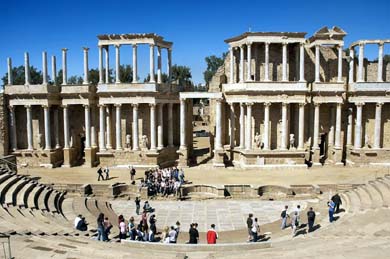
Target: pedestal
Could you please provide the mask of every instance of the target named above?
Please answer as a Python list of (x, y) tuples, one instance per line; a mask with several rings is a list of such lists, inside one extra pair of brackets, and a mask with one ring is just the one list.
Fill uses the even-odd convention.
[(76, 159), (76, 157), (77, 153), (75, 149), (76, 148), (64, 148), (63, 150), (63, 154), (64, 160), (63, 158), (63, 163), (62, 167), (71, 167), (75, 165), (77, 157)]
[(342, 161), (343, 157), (342, 150), (341, 148), (333, 148), (332, 153), (332, 160), (333, 160), (335, 165), (340, 165), (344, 166), (344, 163)]
[(213, 151), (215, 152), (214, 153), (213, 166), (216, 167), (225, 167), (224, 158), (226, 155), (225, 151), (222, 149), (217, 149)]
[(178, 162), (178, 166), (184, 168), (188, 167), (188, 149), (179, 148), (181, 149), (177, 150), (177, 154), (179, 155)]
[(85, 151), (85, 161), (83, 166), (89, 168), (91, 168), (97, 165), (96, 152), (97, 154), (97, 148), (85, 148), (84, 153)]
[(321, 159), (320, 153), (320, 149), (318, 148), (313, 148), (312, 153), (312, 165), (315, 166), (320, 166), (322, 165), (320, 161)]

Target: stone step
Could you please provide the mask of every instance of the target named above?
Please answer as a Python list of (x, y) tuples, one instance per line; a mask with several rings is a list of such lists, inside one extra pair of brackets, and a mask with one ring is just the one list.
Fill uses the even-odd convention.
[(58, 196), (56, 202), (55, 200), (56, 209), (58, 212), (59, 213), (63, 215), (64, 216), (62, 212), (62, 202), (63, 202), (65, 198), (65, 194), (67, 193), (64, 192), (60, 192), (60, 195)]
[(62, 207), (62, 213), (67, 220), (71, 222), (73, 222), (73, 221), (77, 216), (78, 215), (73, 208), (73, 198), (65, 198), (61, 205)]
[(351, 213), (357, 212), (359, 211), (361, 207), (360, 203), (360, 199), (356, 192), (352, 191), (354, 190), (350, 190), (344, 193), (349, 197), (350, 203), (349, 212), (353, 212)]
[(15, 205), (20, 206), (27, 207), (28, 205), (28, 197), (33, 188), (37, 185), (35, 182), (30, 180), (18, 193), (17, 196), (17, 204)]
[[(96, 227), (96, 217), (98, 216), (93, 215), (88, 209), (86, 203), (86, 198), (80, 197), (82, 198), (75, 197), (73, 200), (73, 211), (74, 211), (76, 215), (81, 214), (85, 218), (87, 222)], [(74, 219), (73, 217), (72, 221)]]
[(60, 194), (61, 193), (55, 190), (51, 190), (53, 191), (49, 194), (49, 196), (47, 200), (47, 205), (48, 211), (52, 212), (53, 213), (58, 213), (56, 203)]
[(383, 206), (384, 207), (389, 207), (390, 205), (390, 191), (384, 184), (377, 180), (369, 183), (371, 185), (379, 192), (382, 198)]
[(381, 195), (378, 191), (378, 190), (374, 188), (371, 184), (367, 183), (369, 184), (367, 184), (361, 187), (370, 195), (371, 201), (371, 207), (372, 209), (381, 208), (383, 207), (383, 200)]
[(3, 204), (5, 203), (5, 197), (8, 190), (15, 184), (24, 177), (19, 175), (14, 175), (9, 178), (1, 183), (0, 186), (0, 203)]
[(354, 190), (357, 194), (360, 200), (360, 209), (363, 210), (370, 209), (371, 207), (371, 198), (367, 192), (362, 188), (360, 186), (354, 189)]
[(15, 213), (14, 209), (18, 209), (16, 207), (12, 207), (5, 209), (1, 207), (0, 210), (0, 215), (4, 218), (7, 223), (7, 227), (11, 230), (13, 230), (20, 234), (28, 234), (43, 235), (46, 233), (40, 229), (30, 222), (27, 226), (24, 226), (21, 222), (23, 217), (19, 212)]
[(16, 206), (17, 204), (17, 198), (18, 194), (23, 188), (26, 184), (30, 182), (30, 179), (23, 177), (18, 183), (13, 185), (6, 194), (5, 199), (5, 204)]
[(348, 212), (349, 211), (350, 203), (349, 196), (344, 193), (339, 193), (340, 197), (342, 201), (342, 207), (344, 208), (345, 212)]
[(27, 206), (25, 207), (32, 208), (38, 208), (38, 198), (40, 194), (45, 188), (45, 186), (43, 185), (35, 185), (33, 189), (28, 193), (27, 202)]
[(38, 209), (46, 211), (49, 211), (48, 203), (47, 202), (50, 195), (53, 190), (49, 187), (46, 187), (45, 185), (45, 187), (42, 191), (38, 196), (37, 205), (36, 203)]
[(6, 173), (0, 176), (0, 185), (2, 183), (13, 176), (15, 174), (8, 173)]

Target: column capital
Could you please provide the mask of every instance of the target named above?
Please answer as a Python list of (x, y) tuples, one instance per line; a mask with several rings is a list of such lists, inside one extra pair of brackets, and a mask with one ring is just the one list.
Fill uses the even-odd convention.
[(378, 44), (379, 47), (383, 47), (384, 45), (384, 41), (380, 41)]
[(283, 47), (284, 46), (287, 46), (288, 44), (288, 42), (282, 42)]
[(42, 108), (50, 108), (51, 105), (49, 104), (44, 104), (40, 106), (42, 106)]
[(115, 44), (115, 46), (114, 44), (115, 48), (120, 48), (122, 46), (119, 44)]
[(221, 98), (217, 98), (214, 100), (218, 103), (222, 103), (223, 99)]
[(68, 108), (69, 105), (67, 104), (61, 104), (61, 106), (60, 104), (61, 108)]
[(97, 105), (100, 109), (100, 107), (104, 107), (103, 108), (107, 106), (104, 104), (99, 104)]
[(301, 42), (298, 44), (302, 47), (303, 47), (307, 44), (305, 42)]
[(265, 45), (268, 46), (272, 43), (269, 42), (264, 42)]
[(90, 107), (90, 105), (88, 104), (83, 104), (83, 106), (85, 109)]
[(360, 107), (366, 104), (363, 102), (358, 102), (354, 104), (359, 107)]
[(251, 47), (252, 43), (253, 42), (248, 42), (246, 43), (247, 47)]
[(137, 43), (135, 43), (133, 44), (132, 45), (133, 48), (137, 48)]
[(251, 102), (247, 102), (246, 105), (248, 107), (253, 105), (255, 103)]
[(336, 103), (336, 105), (341, 107), (343, 104), (344, 103)]
[(365, 46), (365, 43), (361, 42), (359, 43), (358, 44), (360, 48)]
[(14, 110), (14, 106), (13, 105), (9, 105), (8, 108), (11, 112), (12, 111)]
[(113, 105), (116, 107), (121, 107), (123, 105), (121, 103), (117, 103)]
[(282, 104), (281, 102), (282, 106), (286, 106), (290, 103), (286, 102), (282, 102)]
[(186, 98), (180, 98), (180, 102), (185, 102), (186, 100)]
[(264, 102), (264, 106), (268, 107), (271, 106), (272, 103), (270, 102)]
[(339, 49), (344, 47), (344, 45), (343, 44), (339, 44), (335, 46), (337, 47), (335, 48)]
[(299, 103), (299, 107), (303, 107), (307, 104), (305, 102), (303, 103)]
[(313, 103), (315, 107), (319, 107), (321, 103), (320, 103), (314, 102), (316, 103)]
[(156, 106), (156, 104), (154, 103), (149, 103), (149, 105), (151, 108), (155, 108)]
[(132, 103), (131, 105), (134, 109), (138, 109), (139, 104), (137, 103)]
[(245, 106), (245, 102), (240, 102), (240, 106)]
[(31, 109), (31, 105), (25, 105), (24, 107), (27, 109)]
[(106, 46), (100, 45), (98, 45), (99, 50), (100, 49), (102, 49)]
[(380, 107), (384, 105), (384, 103), (382, 102), (378, 102), (377, 104), (376, 102), (376, 107)]
[(81, 48), (85, 51), (83, 52), (88, 52), (89, 48), (87, 47), (85, 47)]
[(68, 50), (68, 48), (62, 48), (62, 52), (67, 52)]
[(154, 43), (150, 43), (149, 46), (150, 47), (154, 47), (156, 45)]
[(241, 51), (244, 49), (244, 45), (245, 44), (239, 46), (239, 47)]

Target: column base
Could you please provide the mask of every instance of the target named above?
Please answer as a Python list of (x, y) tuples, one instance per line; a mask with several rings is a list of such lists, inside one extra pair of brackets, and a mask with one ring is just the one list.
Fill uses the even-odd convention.
[(76, 164), (77, 160), (77, 153), (75, 149), (73, 148), (64, 148), (63, 151), (63, 163), (62, 167), (68, 168), (73, 166)]
[(322, 165), (321, 161), (320, 150), (319, 148), (313, 148), (312, 151), (312, 164), (315, 165)]
[(183, 167), (188, 167), (189, 164), (187, 163), (189, 162), (188, 159), (188, 151), (187, 147), (182, 148), (181, 146), (180, 149), (176, 151), (179, 155), (178, 162), (178, 166)]
[(83, 166), (89, 168), (91, 168), (97, 165), (96, 153), (97, 149), (95, 148), (85, 148), (84, 150), (85, 154), (85, 158), (84, 156), (85, 161)]
[(227, 157), (224, 149), (220, 148), (222, 149), (215, 149), (214, 151), (213, 166), (216, 167), (225, 167), (225, 159), (227, 159)]

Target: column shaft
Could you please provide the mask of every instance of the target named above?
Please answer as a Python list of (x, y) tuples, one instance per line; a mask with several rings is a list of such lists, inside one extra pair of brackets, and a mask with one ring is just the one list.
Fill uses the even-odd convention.
[(266, 42), (265, 45), (265, 59), (264, 76), (264, 81), (270, 81), (269, 76), (269, 47), (270, 43)]
[(384, 43), (380, 43), (379, 46), (378, 59), (378, 63), (377, 80), (379, 82), (383, 82), (383, 55), (384, 47)]
[(230, 147), (233, 149), (235, 146), (235, 118), (234, 103), (231, 103), (230, 106)]
[(364, 44), (359, 44), (359, 54), (358, 73), (358, 82), (364, 82), (363, 76), (364, 62)]
[(315, 82), (318, 83), (320, 82), (320, 47), (319, 45), (315, 45)]
[(232, 84), (234, 83), (234, 51), (233, 47), (231, 47), (229, 48), (230, 56), (230, 72), (229, 83)]
[(164, 147), (163, 130), (163, 105), (162, 103), (158, 105), (158, 124), (157, 129), (158, 141), (157, 139), (158, 145), (157, 143), (158, 149), (162, 149)]
[(282, 56), (283, 54), (282, 59), (282, 81), (288, 81), (287, 74), (287, 43), (283, 43), (282, 46)]
[(68, 49), (64, 48), (62, 50), (62, 78), (63, 76), (62, 81), (62, 85), (66, 85), (67, 83), (67, 50)]
[(304, 43), (301, 43), (300, 46), (300, 54), (299, 63), (300, 61), (299, 71), (300, 75), (299, 80), (300, 82), (304, 82), (306, 81), (305, 78), (305, 60), (304, 62), (305, 52)]
[(382, 107), (383, 103), (378, 103), (376, 104), (375, 117), (375, 131), (374, 148), (380, 149), (381, 147), (381, 121)]
[(350, 54), (349, 70), (349, 84), (354, 82), (354, 48), (351, 48), (350, 51), (349, 56)]
[(150, 150), (156, 150), (156, 113), (155, 109), (156, 105), (154, 104), (150, 104), (150, 136), (151, 134), (150, 140), (151, 138), (150, 145)]
[(51, 143), (50, 126), (50, 109), (48, 106), (44, 106), (43, 108), (44, 110), (44, 123), (45, 141), (45, 150), (50, 150), (51, 148)]
[(138, 70), (137, 53), (137, 44), (133, 44), (132, 46), (133, 54), (132, 52), (133, 57), (132, 55), (133, 61), (133, 78), (132, 83), (137, 83), (138, 81)]
[(106, 150), (105, 139), (105, 107), (104, 105), (100, 105), (99, 108), (99, 144), (99, 148), (100, 152), (104, 151)]
[(87, 149), (91, 148), (91, 126), (90, 113), (90, 109), (89, 105), (85, 105), (84, 107), (85, 111), (85, 148)]
[(115, 70), (116, 74), (116, 79), (115, 83), (121, 83), (120, 78), (120, 45), (115, 45), (116, 55), (116, 66)]
[(134, 104), (132, 105), (133, 109), (133, 150), (139, 150), (139, 144), (138, 127), (138, 104)]
[(353, 108), (349, 107), (351, 108), (348, 108), (348, 116), (347, 121), (348, 119), (347, 132), (347, 140), (346, 142), (347, 146), (352, 146), (352, 139), (353, 123)]
[(247, 81), (251, 81), (251, 44), (247, 44)]
[(27, 139), (28, 145), (27, 149), (29, 150), (33, 150), (33, 136), (32, 119), (31, 106), (26, 106), (26, 110), (27, 124)]
[(336, 113), (336, 124), (335, 141), (335, 148), (341, 148), (341, 122), (342, 104), (340, 103), (337, 104)]
[(10, 113), (9, 115), (10, 119), (10, 138), (11, 150), (13, 151), (17, 150), (17, 143), (16, 126), (15, 110), (16, 109), (12, 106), (9, 107)]
[(243, 46), (240, 46), (240, 60), (239, 71), (240, 69), (239, 74), (239, 81), (240, 83), (244, 82), (244, 50)]
[(121, 106), (122, 105), (118, 104), (116, 106), (116, 150), (122, 150), (122, 145), (121, 122)]
[(169, 103), (168, 106), (168, 145), (169, 147), (173, 147), (174, 146), (173, 141), (173, 103)]
[(271, 103), (267, 102), (269, 103), (264, 103), (264, 135), (263, 140), (264, 146), (264, 150), (268, 150), (270, 149), (269, 134), (269, 121), (270, 109)]
[(27, 85), (31, 84), (30, 69), (29, 59), (29, 55), (27, 52), (24, 54), (25, 64), (25, 84)]
[(11, 58), (7, 58), (8, 76), (8, 85), (12, 85), (13, 83), (12, 67), (12, 62)]
[(47, 61), (47, 54), (44, 50), (44, 52), (42, 52), (42, 75), (43, 79), (42, 84), (47, 84), (48, 80), (48, 76)]
[(252, 149), (252, 105), (254, 104), (250, 103), (247, 103), (247, 109), (246, 134), (245, 138), (246, 142), (245, 149), (248, 150)]
[(159, 45), (157, 48), (157, 83), (161, 84), (162, 82), (162, 67), (161, 52), (161, 48)]
[(330, 122), (328, 136), (328, 142), (329, 146), (334, 146), (335, 134), (334, 128), (335, 122), (335, 111), (333, 105), (329, 108), (330, 118)]
[(217, 99), (216, 102), (216, 122), (215, 141), (215, 149), (222, 149), (222, 103), (220, 99)]
[(304, 133), (305, 127), (304, 122), (305, 122), (304, 118), (305, 112), (304, 113), (305, 103), (300, 103), (299, 106), (299, 126), (298, 131), (299, 129), (298, 144), (298, 148), (299, 150), (303, 150), (304, 148)]
[(239, 117), (240, 123), (240, 149), (244, 149), (245, 147), (245, 110), (244, 103), (240, 103), (240, 119)]
[(99, 64), (98, 62), (99, 70), (99, 84), (103, 84), (103, 76), (104, 78), (103, 73), (103, 46), (99, 46)]
[(106, 144), (107, 149), (112, 149), (112, 144), (111, 127), (111, 109), (109, 105), (107, 105), (106, 108), (106, 136), (107, 142), (106, 140), (107, 146)]
[(110, 83), (110, 78), (109, 61), (109, 47), (108, 45), (104, 48), (105, 52), (105, 82), (106, 84)]
[(320, 108), (320, 104), (318, 103), (314, 103), (314, 122), (313, 139), (313, 149), (317, 149), (319, 148), (319, 144), (318, 139), (319, 141), (319, 124)]
[(288, 104), (286, 103), (282, 103), (282, 114), (281, 131), (281, 140), (280, 149), (282, 150), (286, 150), (287, 148), (287, 108)]
[(87, 84), (89, 83), (88, 76), (89, 71), (88, 70), (88, 52), (89, 48), (84, 47), (83, 49), (84, 59), (84, 71), (83, 80), (83, 84)]
[[(52, 70), (52, 81), (55, 85), (56, 84), (57, 78), (56, 60), (56, 56), (52, 56), (51, 58)], [(58, 112), (58, 109), (57, 110)]]
[(67, 149), (69, 148), (69, 121), (68, 112), (68, 108), (67, 106), (63, 106), (63, 111), (64, 129), (64, 148)]
[(180, 99), (180, 149), (187, 149), (186, 140), (186, 99)]
[(59, 130), (59, 120), (58, 111), (58, 107), (55, 107), (53, 110), (53, 119), (54, 121), (53, 126), (55, 143), (55, 147), (56, 149), (60, 148)]
[(168, 48), (167, 51), (167, 62), (168, 62), (167, 66), (168, 72), (167, 70), (168, 78), (168, 82), (171, 83), (172, 79), (172, 52), (171, 48)]
[(361, 103), (356, 103), (356, 118), (355, 133), (355, 137), (354, 148), (356, 149), (360, 149), (362, 145), (362, 112), (363, 104)]
[(336, 48), (338, 48), (338, 77), (337, 82), (341, 83), (343, 82), (342, 77), (342, 61), (343, 51), (342, 47), (344, 46), (340, 45)]
[(151, 83), (155, 83), (154, 65), (154, 45), (152, 44), (150, 44), (150, 73), (149, 71), (150, 78), (149, 82)]

